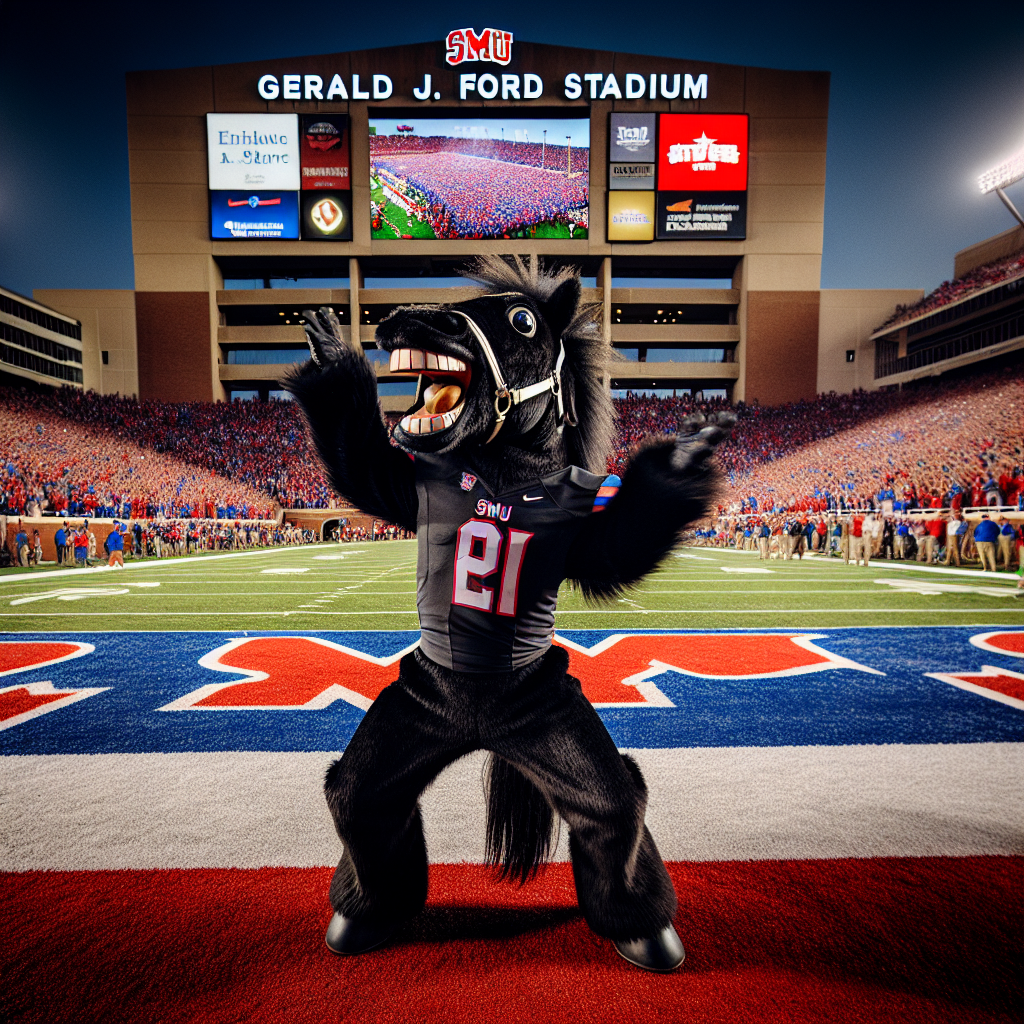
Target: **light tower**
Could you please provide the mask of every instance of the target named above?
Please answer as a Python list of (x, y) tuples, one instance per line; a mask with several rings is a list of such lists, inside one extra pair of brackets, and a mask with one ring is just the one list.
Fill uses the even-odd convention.
[(978, 182), (982, 194), (987, 194), (994, 191), (1018, 222), (1024, 228), (1024, 219), (1004, 191), (1005, 188), (1024, 178), (1024, 150), (1022, 150), (979, 177)]

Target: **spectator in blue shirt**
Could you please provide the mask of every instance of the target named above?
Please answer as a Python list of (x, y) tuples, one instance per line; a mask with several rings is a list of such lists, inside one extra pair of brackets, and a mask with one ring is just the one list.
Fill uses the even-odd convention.
[(59, 565), (63, 564), (65, 551), (64, 550), (67, 540), (65, 531), (62, 526), (55, 532), (54, 539), (56, 548), (57, 564)]
[(1007, 571), (1011, 571), (1014, 554), (1015, 529), (1004, 517), (1000, 517), (999, 522), (998, 551), (1000, 560), (1004, 562), (1003, 568)]
[(973, 532), (974, 539), (981, 563), (982, 571), (997, 571), (995, 552), (996, 541), (999, 536), (999, 527), (991, 520), (987, 514), (983, 514), (981, 520)]

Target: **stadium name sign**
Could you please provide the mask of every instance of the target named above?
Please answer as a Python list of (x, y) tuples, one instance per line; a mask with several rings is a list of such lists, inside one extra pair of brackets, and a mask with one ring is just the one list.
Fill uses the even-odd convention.
[[(585, 94), (591, 100), (687, 99), (706, 99), (708, 94), (708, 76), (685, 74), (624, 74), (621, 83), (616, 74), (570, 72), (565, 75), (562, 85), (565, 100), (578, 100)], [(286, 74), (279, 76), (268, 74), (259, 77), (256, 90), (262, 99), (341, 101), (356, 100), (386, 100), (394, 94), (394, 81), (388, 74), (373, 74), (370, 81), (362, 82), (359, 74), (351, 75), (348, 82), (338, 73), (330, 77), (306, 74)], [(463, 73), (458, 76), (458, 99), (538, 100), (545, 95), (545, 84), (540, 75), (531, 73), (519, 74)], [(421, 84), (411, 90), (411, 94), (417, 101), (442, 100), (442, 93), (434, 88), (433, 75), (425, 73)]]
[[(586, 94), (590, 100), (706, 99), (708, 94), (708, 75), (627, 73), (618, 77), (613, 73), (595, 72), (582, 74), (570, 70), (561, 83), (565, 100), (578, 100)], [(265, 100), (345, 101), (354, 100), (387, 100), (395, 93), (393, 76), (384, 73), (374, 74), (362, 82), (360, 74), (352, 74), (347, 79), (336, 73), (331, 75), (303, 74), (263, 75), (257, 82), (258, 95)], [(455, 85), (459, 99), (539, 100), (545, 95), (545, 82), (539, 74), (465, 72), (458, 75)], [(478, 33), (470, 27), (449, 31), (444, 43), (446, 62), (453, 67), (468, 62), (489, 62), (505, 67), (512, 61), (513, 34), (509, 31), (487, 28)], [(417, 101), (442, 100), (442, 92), (436, 88), (432, 73), (422, 73), (422, 79), (408, 90)]]

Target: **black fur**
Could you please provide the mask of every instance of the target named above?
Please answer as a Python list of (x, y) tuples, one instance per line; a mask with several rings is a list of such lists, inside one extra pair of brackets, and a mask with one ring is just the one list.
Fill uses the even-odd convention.
[(486, 862), (496, 868), (499, 880), (518, 880), (522, 885), (530, 880), (547, 860), (551, 849), (554, 821), (552, 809), (542, 793), (507, 761), (492, 753), (488, 761), (486, 844)]
[[(487, 852), (502, 878), (526, 882), (550, 854), (554, 807), (570, 827), (570, 847), (581, 906), (593, 929), (616, 940), (651, 936), (669, 923), (676, 907), (670, 881), (643, 822), (647, 791), (636, 763), (621, 758), (576, 681), (566, 675), (565, 652), (553, 647), (542, 659), (507, 677), (459, 675), (417, 655), (403, 660), (401, 677), (375, 701), (342, 760), (327, 773), (327, 798), (346, 851), (331, 886), (331, 903), (346, 916), (399, 920), (416, 913), (426, 895), (426, 856), (416, 800), (424, 787), (452, 760), (480, 746), (492, 751), (488, 790)], [(548, 273), (529, 260), (486, 256), (470, 273), (486, 287), (481, 296), (460, 303), (396, 309), (376, 330), (380, 349), (420, 348), (457, 357), (470, 367), (462, 415), (446, 431), (420, 436), (396, 427), (395, 441), (412, 452), (457, 453), (500, 491), (573, 464), (603, 474), (611, 450), (613, 415), (606, 379), (610, 350), (601, 335), (597, 307), (581, 308), (578, 272), (566, 269)], [(693, 422), (686, 436), (649, 442), (631, 460), (618, 494), (602, 512), (588, 516), (567, 555), (567, 575), (590, 600), (606, 599), (641, 581), (668, 555), (685, 525), (705, 513), (718, 479), (708, 460), (731, 424)], [(303, 407), (313, 441), (334, 488), (361, 509), (413, 530), (417, 522), (414, 464), (390, 443), (377, 404), (374, 372), (331, 313), (305, 312), (312, 359), (284, 382)], [(493, 441), (495, 382), (478, 343), (460, 312), (471, 317), (491, 342), (508, 386), (521, 388), (547, 378), (554, 369), (561, 341), (566, 354), (561, 381), (568, 417), (561, 424), (550, 392), (514, 407)], [(516, 304), (533, 311), (537, 334), (527, 340), (512, 328), (508, 316)], [(516, 721), (515, 743), (501, 726)], [(567, 739), (579, 741), (573, 757), (564, 750)]]

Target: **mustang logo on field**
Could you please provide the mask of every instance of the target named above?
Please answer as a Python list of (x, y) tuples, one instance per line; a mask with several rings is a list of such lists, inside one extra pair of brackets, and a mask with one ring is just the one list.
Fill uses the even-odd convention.
[[(0, 730), (4, 730), (109, 689), (104, 687), (56, 689), (50, 680), (0, 687)], [(93, 644), (80, 642), (11, 641), (0, 643), (0, 677), (47, 667), (92, 653), (95, 649)]]
[[(556, 635), (555, 642), (570, 653), (570, 673), (580, 679), (587, 698), (597, 707), (671, 707), (675, 706), (652, 680), (667, 672), (721, 679), (771, 678), (841, 668), (884, 674), (818, 647), (813, 641), (824, 638), (819, 633), (709, 634), (615, 634), (588, 648)], [(365, 710), (396, 677), (398, 660), (417, 646), (418, 640), (399, 652), (378, 658), (317, 636), (235, 638), (203, 656), (198, 664), (213, 671), (244, 675), (242, 679), (207, 684), (161, 707), (161, 711), (202, 710), (321, 710), (340, 700)]]

